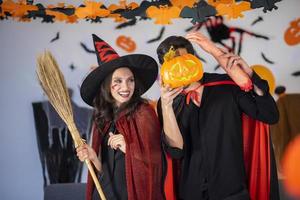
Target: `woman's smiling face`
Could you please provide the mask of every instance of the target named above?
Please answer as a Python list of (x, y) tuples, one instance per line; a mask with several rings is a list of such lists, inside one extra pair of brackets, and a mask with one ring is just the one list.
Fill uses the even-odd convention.
[(121, 104), (126, 102), (129, 101), (133, 94), (135, 89), (135, 83), (134, 76), (132, 72), (129, 68), (125, 67), (124, 67), (116, 69), (113, 73), (110, 88), (111, 94), (114, 99), (115, 99), (116, 105), (117, 106), (119, 107)]

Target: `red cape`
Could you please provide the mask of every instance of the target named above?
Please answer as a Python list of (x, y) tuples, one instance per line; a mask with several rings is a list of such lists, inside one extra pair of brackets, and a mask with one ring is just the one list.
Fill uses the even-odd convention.
[[(158, 119), (154, 110), (149, 104), (143, 104), (138, 107), (138, 109), (129, 117), (121, 113), (116, 122), (116, 129), (124, 136), (126, 143), (125, 165), (126, 181), (128, 195), (128, 199), (133, 200), (163, 200), (163, 194), (161, 181), (162, 177), (162, 165), (161, 163), (162, 157), (160, 138), (161, 128)], [(93, 134), (93, 139), (92, 146), (95, 151), (99, 152), (101, 141), (101, 135), (95, 127)], [(94, 184), (89, 173), (87, 184), (87, 198), (88, 200), (92, 199), (92, 195), (94, 188)], [(102, 132), (103, 133), (107, 132), (109, 125), (108, 123)]]

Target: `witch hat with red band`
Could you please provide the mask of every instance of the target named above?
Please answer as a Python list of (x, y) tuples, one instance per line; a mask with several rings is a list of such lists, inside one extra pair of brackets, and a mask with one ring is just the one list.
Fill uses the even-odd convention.
[(93, 106), (93, 101), (96, 96), (102, 82), (108, 75), (112, 73), (117, 69), (122, 67), (126, 67), (130, 69), (133, 73), (135, 77), (140, 80), (142, 89), (139, 95), (143, 94), (152, 86), (155, 81), (157, 77), (158, 71), (158, 66), (156, 61), (151, 57), (147, 55), (141, 54), (134, 54), (122, 56), (119, 56), (113, 48), (108, 44), (97, 36), (93, 34), (93, 39), (98, 61), (99, 66), (86, 76), (81, 86), (80, 91), (82, 99), (89, 105)]

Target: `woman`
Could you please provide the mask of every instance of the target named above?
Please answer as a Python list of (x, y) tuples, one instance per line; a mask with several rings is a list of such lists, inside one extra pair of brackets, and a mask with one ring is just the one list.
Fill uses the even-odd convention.
[[(266, 158), (255, 163), (247, 150), (252, 147), (252, 139), (246, 140), (255, 134), (244, 135), (243, 128), (247, 123), (243, 120), (245, 115), (249, 118), (260, 120), (260, 123), (272, 124), (278, 122), (278, 112), (275, 102), (268, 91), (268, 84), (253, 71), (242, 58), (231, 53), (225, 52), (216, 47), (213, 43), (199, 32), (187, 34), (186, 38), (174, 36), (165, 39), (159, 46), (157, 50), (158, 58), (162, 64), (165, 53), (173, 46), (178, 56), (194, 52), (191, 42), (195, 42), (205, 51), (213, 56), (224, 69), (228, 70), (237, 65), (245, 72), (253, 84), (253, 89), (246, 91), (239, 88), (227, 74), (218, 74), (204, 73), (203, 78), (184, 87), (172, 88), (167, 85), (161, 84), (161, 99), (158, 105), (158, 111), (163, 127), (165, 150), (177, 161), (173, 161), (173, 174), (178, 174), (173, 180), (179, 180), (179, 183), (175, 183), (176, 195), (175, 199), (194, 200), (223, 200), (239, 200), (258, 199), (262, 200), (271, 199), (278, 199), (278, 189), (275, 164), (271, 145), (260, 146), (252, 151), (258, 154), (266, 152)], [(269, 133), (261, 136), (260, 141), (269, 144)], [(264, 173), (265, 168), (270, 168), (270, 173)], [(191, 97), (190, 104), (186, 103), (187, 97)], [(265, 178), (260, 183), (256, 181)], [(249, 170), (249, 165), (253, 171)], [(268, 158), (271, 163), (267, 162)]]
[[(154, 110), (141, 96), (145, 92), (149, 89), (156, 79), (158, 67), (154, 59), (146, 55), (136, 54), (119, 57), (117, 53), (106, 43), (95, 35), (93, 35), (94, 43), (97, 54), (99, 66), (89, 74), (82, 84), (81, 89), (81, 95), (84, 101), (95, 108), (95, 119), (93, 135), (92, 147), (86, 144), (77, 148), (77, 155), (82, 162), (86, 159), (90, 159), (99, 175), (100, 183), (107, 199), (111, 199), (122, 200), (126, 199), (135, 200), (159, 200), (163, 198), (161, 179), (162, 175), (161, 160), (160, 133), (160, 126)], [(88, 177), (87, 199), (99, 199), (99, 196), (91, 181), (91, 177)]]

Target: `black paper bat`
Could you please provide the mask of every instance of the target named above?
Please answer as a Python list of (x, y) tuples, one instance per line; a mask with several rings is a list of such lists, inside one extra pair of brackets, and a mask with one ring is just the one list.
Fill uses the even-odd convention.
[(275, 63), (267, 58), (266, 57), (264, 54), (265, 53), (261, 53), (262, 56), (265, 61), (270, 64), (274, 64)]
[(300, 71), (295, 71), (297, 72), (294, 72), (293, 71), (292, 76), (300, 76)]
[(274, 4), (281, 1), (282, 0), (280, 0), (246, 0), (251, 3), (251, 8), (253, 9), (263, 7), (263, 12), (272, 11), (272, 9), (278, 9), (278, 7)]
[(60, 34), (61, 33), (57, 32), (55, 37), (52, 39), (51, 39), (50, 43), (51, 43), (59, 39), (60, 38)]
[(146, 42), (148, 43), (152, 43), (160, 40), (162, 37), (165, 30), (165, 27), (162, 27), (158, 36), (158, 37), (151, 39), (148, 41)]
[(185, 18), (192, 18), (192, 21), (190, 21), (194, 24), (204, 22), (206, 19), (206, 17), (213, 16), (217, 14), (216, 9), (212, 6), (206, 3), (206, 2), (202, 0), (198, 2), (195, 7), (191, 8), (186, 6), (186, 7), (183, 8), (180, 14), (180, 17)]
[(136, 24), (137, 20), (138, 19), (134, 18), (133, 19), (127, 22), (122, 23), (116, 27), (116, 29), (120, 29), (130, 26), (134, 26)]
[(38, 18), (43, 18), (42, 23), (54, 23), (54, 20), (53, 20), (55, 16), (47, 15), (46, 14), (44, 6), (41, 4), (37, 4), (35, 5), (39, 8), (38, 9), (37, 11), (28, 11), (28, 15), (26, 17), (35, 19)]
[(84, 43), (80, 42), (81, 47), (87, 52), (93, 54), (97, 53), (95, 51), (88, 48)]
[(74, 70), (75, 70), (76, 67), (75, 67), (73, 63), (68, 67), (73, 71)]
[(263, 21), (263, 19), (260, 15), (257, 19), (252, 22), (251, 26), (252, 26), (261, 21)]

